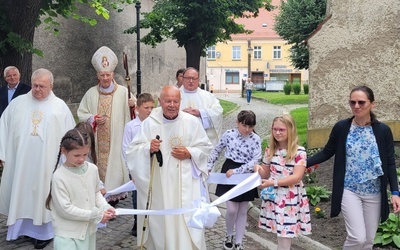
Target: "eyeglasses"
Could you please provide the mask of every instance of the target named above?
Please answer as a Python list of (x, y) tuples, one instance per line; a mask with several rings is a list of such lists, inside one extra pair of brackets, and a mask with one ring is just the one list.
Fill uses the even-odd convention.
[(287, 131), (287, 129), (281, 128), (272, 128), (272, 129), (274, 133), (279, 133), (277, 132), (282, 133), (283, 133)]
[(368, 102), (363, 100), (359, 101), (350, 100), (349, 103), (350, 106), (355, 107), (357, 103), (360, 107), (362, 107)]
[(46, 89), (50, 86), (48, 86), (35, 84), (32, 84), (32, 88), (38, 88), (39, 90)]
[(183, 77), (183, 79), (190, 81), (195, 81), (199, 79), (197, 76), (197, 78), (191, 77)]

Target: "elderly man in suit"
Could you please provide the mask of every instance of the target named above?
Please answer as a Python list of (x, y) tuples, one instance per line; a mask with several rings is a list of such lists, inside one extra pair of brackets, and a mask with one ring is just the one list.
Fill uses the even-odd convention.
[(31, 87), (26, 84), (20, 82), (20, 73), (18, 69), (14, 66), (9, 66), (5, 68), (4, 73), (4, 78), (7, 83), (7, 86), (1, 87), (0, 90), (0, 117), (12, 99), (13, 99), (20, 95), (28, 93), (31, 89)]

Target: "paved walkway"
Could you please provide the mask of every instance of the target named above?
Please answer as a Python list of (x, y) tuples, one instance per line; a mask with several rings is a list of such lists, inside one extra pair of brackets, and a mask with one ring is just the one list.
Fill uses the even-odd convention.
[[(256, 132), (263, 138), (267, 138), (272, 119), (277, 115), (290, 111), (291, 109), (299, 106), (279, 106), (253, 99), (249, 105), (244, 98), (241, 98), (239, 93), (231, 93), (226, 98), (223, 93), (215, 93), (218, 98), (227, 100), (238, 104), (241, 107), (224, 118), (223, 127), (223, 131), (235, 127), (236, 117), (239, 111), (243, 109), (250, 109), (254, 111), (257, 116), (257, 121)], [(106, 228), (99, 229), (97, 235), (97, 249), (106, 250), (138, 249), (136, 246), (136, 238), (130, 235), (130, 231), (133, 224), (133, 216), (120, 216), (114, 220), (109, 222)], [(214, 227), (206, 230), (207, 249), (213, 250), (216, 249), (223, 249), (222, 241), (225, 235), (225, 205), (218, 206), (222, 215), (218, 220)], [(7, 218), (0, 214), (0, 248), (5, 250), (18, 249), (33, 249), (33, 245), (25, 237), (11, 242), (6, 241), (7, 228), (6, 223)], [(276, 244), (261, 237), (256, 233), (246, 232), (244, 242), (245, 248), (250, 250), (269, 249), (276, 249)], [(293, 250), (310, 249), (329, 249), (313, 241), (306, 237), (302, 238), (294, 242)], [(250, 207), (249, 211), (249, 215), (257, 220), (259, 213), (258, 207)], [(129, 198), (121, 202), (117, 207), (126, 208), (131, 208), (131, 200), (129, 195)], [(214, 198), (215, 185), (209, 185), (211, 199)], [(219, 173), (223, 160), (221, 156), (215, 171)], [(45, 249), (52, 249), (53, 246), (51, 242)]]

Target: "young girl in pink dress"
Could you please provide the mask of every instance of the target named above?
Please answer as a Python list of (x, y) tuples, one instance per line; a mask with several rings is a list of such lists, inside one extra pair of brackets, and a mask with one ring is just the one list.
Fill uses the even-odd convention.
[(311, 234), (310, 213), (308, 199), (303, 185), (302, 180), (306, 165), (306, 152), (304, 147), (298, 145), (298, 138), (295, 123), (292, 117), (287, 114), (274, 118), (272, 126), (269, 147), (265, 150), (265, 154), (261, 165), (257, 165), (253, 168), (263, 177), (261, 188), (274, 187), (271, 195), (261, 195), (262, 201), (259, 223), (260, 228), (278, 235), (278, 250), (290, 250), (292, 239), (299, 234), (307, 235)]

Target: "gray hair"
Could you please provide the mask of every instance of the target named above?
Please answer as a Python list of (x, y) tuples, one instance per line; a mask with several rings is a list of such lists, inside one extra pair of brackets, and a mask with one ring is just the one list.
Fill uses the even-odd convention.
[(4, 71), (4, 78), (6, 76), (7, 72), (13, 69), (15, 69), (18, 73), (20, 75), (19, 69), (17, 67), (13, 66), (9, 66), (5, 68)]
[(40, 77), (47, 76), (49, 80), (52, 87), (53, 86), (54, 78), (53, 74), (47, 69), (42, 68), (35, 70), (32, 74), (31, 80), (32, 84), (35, 78)]

